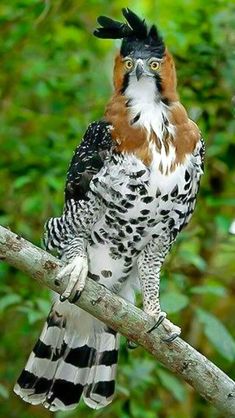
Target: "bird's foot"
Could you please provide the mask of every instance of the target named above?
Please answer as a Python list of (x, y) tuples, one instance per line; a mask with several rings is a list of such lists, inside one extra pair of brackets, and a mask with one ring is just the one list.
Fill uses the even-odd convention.
[(60, 299), (61, 303), (68, 299), (71, 303), (75, 303), (79, 298), (84, 288), (86, 279), (88, 272), (88, 264), (86, 256), (76, 256), (71, 262), (61, 269), (57, 276), (57, 280), (62, 281), (67, 277), (69, 278), (67, 286), (64, 292), (61, 294)]
[(162, 325), (169, 335), (165, 338), (163, 338), (161, 339), (165, 342), (173, 342), (181, 333), (181, 328), (175, 325), (165, 317), (167, 316), (165, 312), (161, 311), (158, 315), (154, 317), (154, 323), (152, 327), (147, 331), (149, 333), (153, 331), (161, 325)]

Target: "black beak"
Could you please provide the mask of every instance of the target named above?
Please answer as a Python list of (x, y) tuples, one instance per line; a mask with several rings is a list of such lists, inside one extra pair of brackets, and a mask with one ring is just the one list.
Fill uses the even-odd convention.
[(136, 77), (138, 81), (139, 81), (139, 80), (141, 77), (144, 71), (143, 66), (139, 63), (138, 62), (136, 69)]

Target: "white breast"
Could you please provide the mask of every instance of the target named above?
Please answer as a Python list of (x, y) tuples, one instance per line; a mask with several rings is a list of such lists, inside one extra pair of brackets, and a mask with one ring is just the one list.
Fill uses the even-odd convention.
[[(174, 146), (170, 146), (167, 153), (163, 141), (163, 136), (166, 130), (168, 130), (169, 134), (173, 136), (175, 132), (174, 127), (169, 120), (169, 112), (168, 108), (161, 100), (155, 84), (155, 81), (153, 77), (144, 77), (138, 81), (135, 78), (131, 79), (126, 91), (126, 96), (131, 99), (130, 116), (130, 121), (134, 119), (139, 114), (139, 118), (133, 126), (145, 128), (150, 137), (151, 132), (154, 132), (162, 144), (161, 151), (158, 150), (153, 142), (149, 143), (153, 156), (153, 166), (159, 168), (160, 162), (162, 165), (162, 170), (165, 174), (170, 168), (175, 159), (175, 150)], [(169, 123), (166, 125), (166, 120)]]

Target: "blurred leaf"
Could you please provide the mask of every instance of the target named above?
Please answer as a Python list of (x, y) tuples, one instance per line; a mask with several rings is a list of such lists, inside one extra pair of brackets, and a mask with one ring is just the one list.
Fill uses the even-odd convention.
[(205, 334), (209, 340), (222, 356), (231, 362), (235, 360), (235, 342), (233, 338), (229, 332), (220, 320), (219, 320), (213, 315), (204, 311), (205, 310), (197, 308), (196, 311), (199, 320), (203, 325)]
[(149, 384), (154, 383), (154, 378), (152, 373), (155, 367), (155, 366), (154, 362), (147, 359), (143, 359), (140, 363), (137, 359), (133, 358), (130, 364), (128, 364), (123, 372), (128, 378), (129, 382), (129, 386), (132, 390), (133, 389), (137, 387), (142, 387), (147, 385), (145, 384)]
[(18, 178), (14, 181), (14, 187), (15, 189), (19, 189), (26, 185), (27, 184), (31, 182), (31, 177), (27, 175), (23, 176), (22, 176)]
[(47, 316), (50, 310), (51, 306), (51, 301), (46, 300), (41, 298), (37, 298), (36, 300), (36, 304), (37, 304), (41, 312), (42, 313), (46, 316)]
[(121, 394), (127, 397), (131, 396), (130, 395), (130, 392), (128, 388), (123, 386), (119, 384), (116, 384), (116, 390)]
[(165, 311), (170, 314), (173, 313), (178, 312), (183, 309), (188, 305), (189, 301), (188, 297), (179, 293), (175, 292), (165, 292), (161, 297), (161, 304), (163, 311)]
[(209, 294), (219, 296), (226, 296), (228, 292), (226, 288), (216, 283), (210, 283), (199, 286), (195, 286), (190, 289), (190, 292), (194, 294), (201, 294), (201, 295), (205, 294)]
[(5, 398), (3, 399), (8, 399), (9, 397), (9, 393), (7, 388), (1, 384), (0, 385), (0, 397)]
[(15, 304), (17, 304), (21, 301), (21, 297), (17, 294), (11, 293), (12, 294), (8, 294), (0, 298), (0, 312), (2, 312), (6, 310), (9, 307)]
[(235, 198), (221, 198), (215, 198), (211, 196), (208, 196), (207, 201), (208, 206), (218, 207), (225, 206), (235, 206)]
[(173, 375), (162, 369), (159, 369), (157, 373), (162, 385), (168, 390), (171, 392), (174, 397), (174, 398), (180, 402), (184, 402), (186, 399), (186, 392), (185, 388), (181, 382)]

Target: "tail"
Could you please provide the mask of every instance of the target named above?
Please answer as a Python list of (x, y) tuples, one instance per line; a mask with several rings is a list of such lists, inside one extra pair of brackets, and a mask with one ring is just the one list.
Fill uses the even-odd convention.
[(86, 404), (92, 408), (97, 409), (105, 406), (111, 402), (114, 395), (115, 379), (119, 342), (119, 336), (112, 330), (108, 329), (105, 325), (77, 307), (67, 302), (56, 302), (49, 315), (41, 335), (32, 352), (27, 363), (14, 388), (15, 393), (25, 401), (35, 405), (42, 404), (51, 411), (74, 409), (82, 396)]

